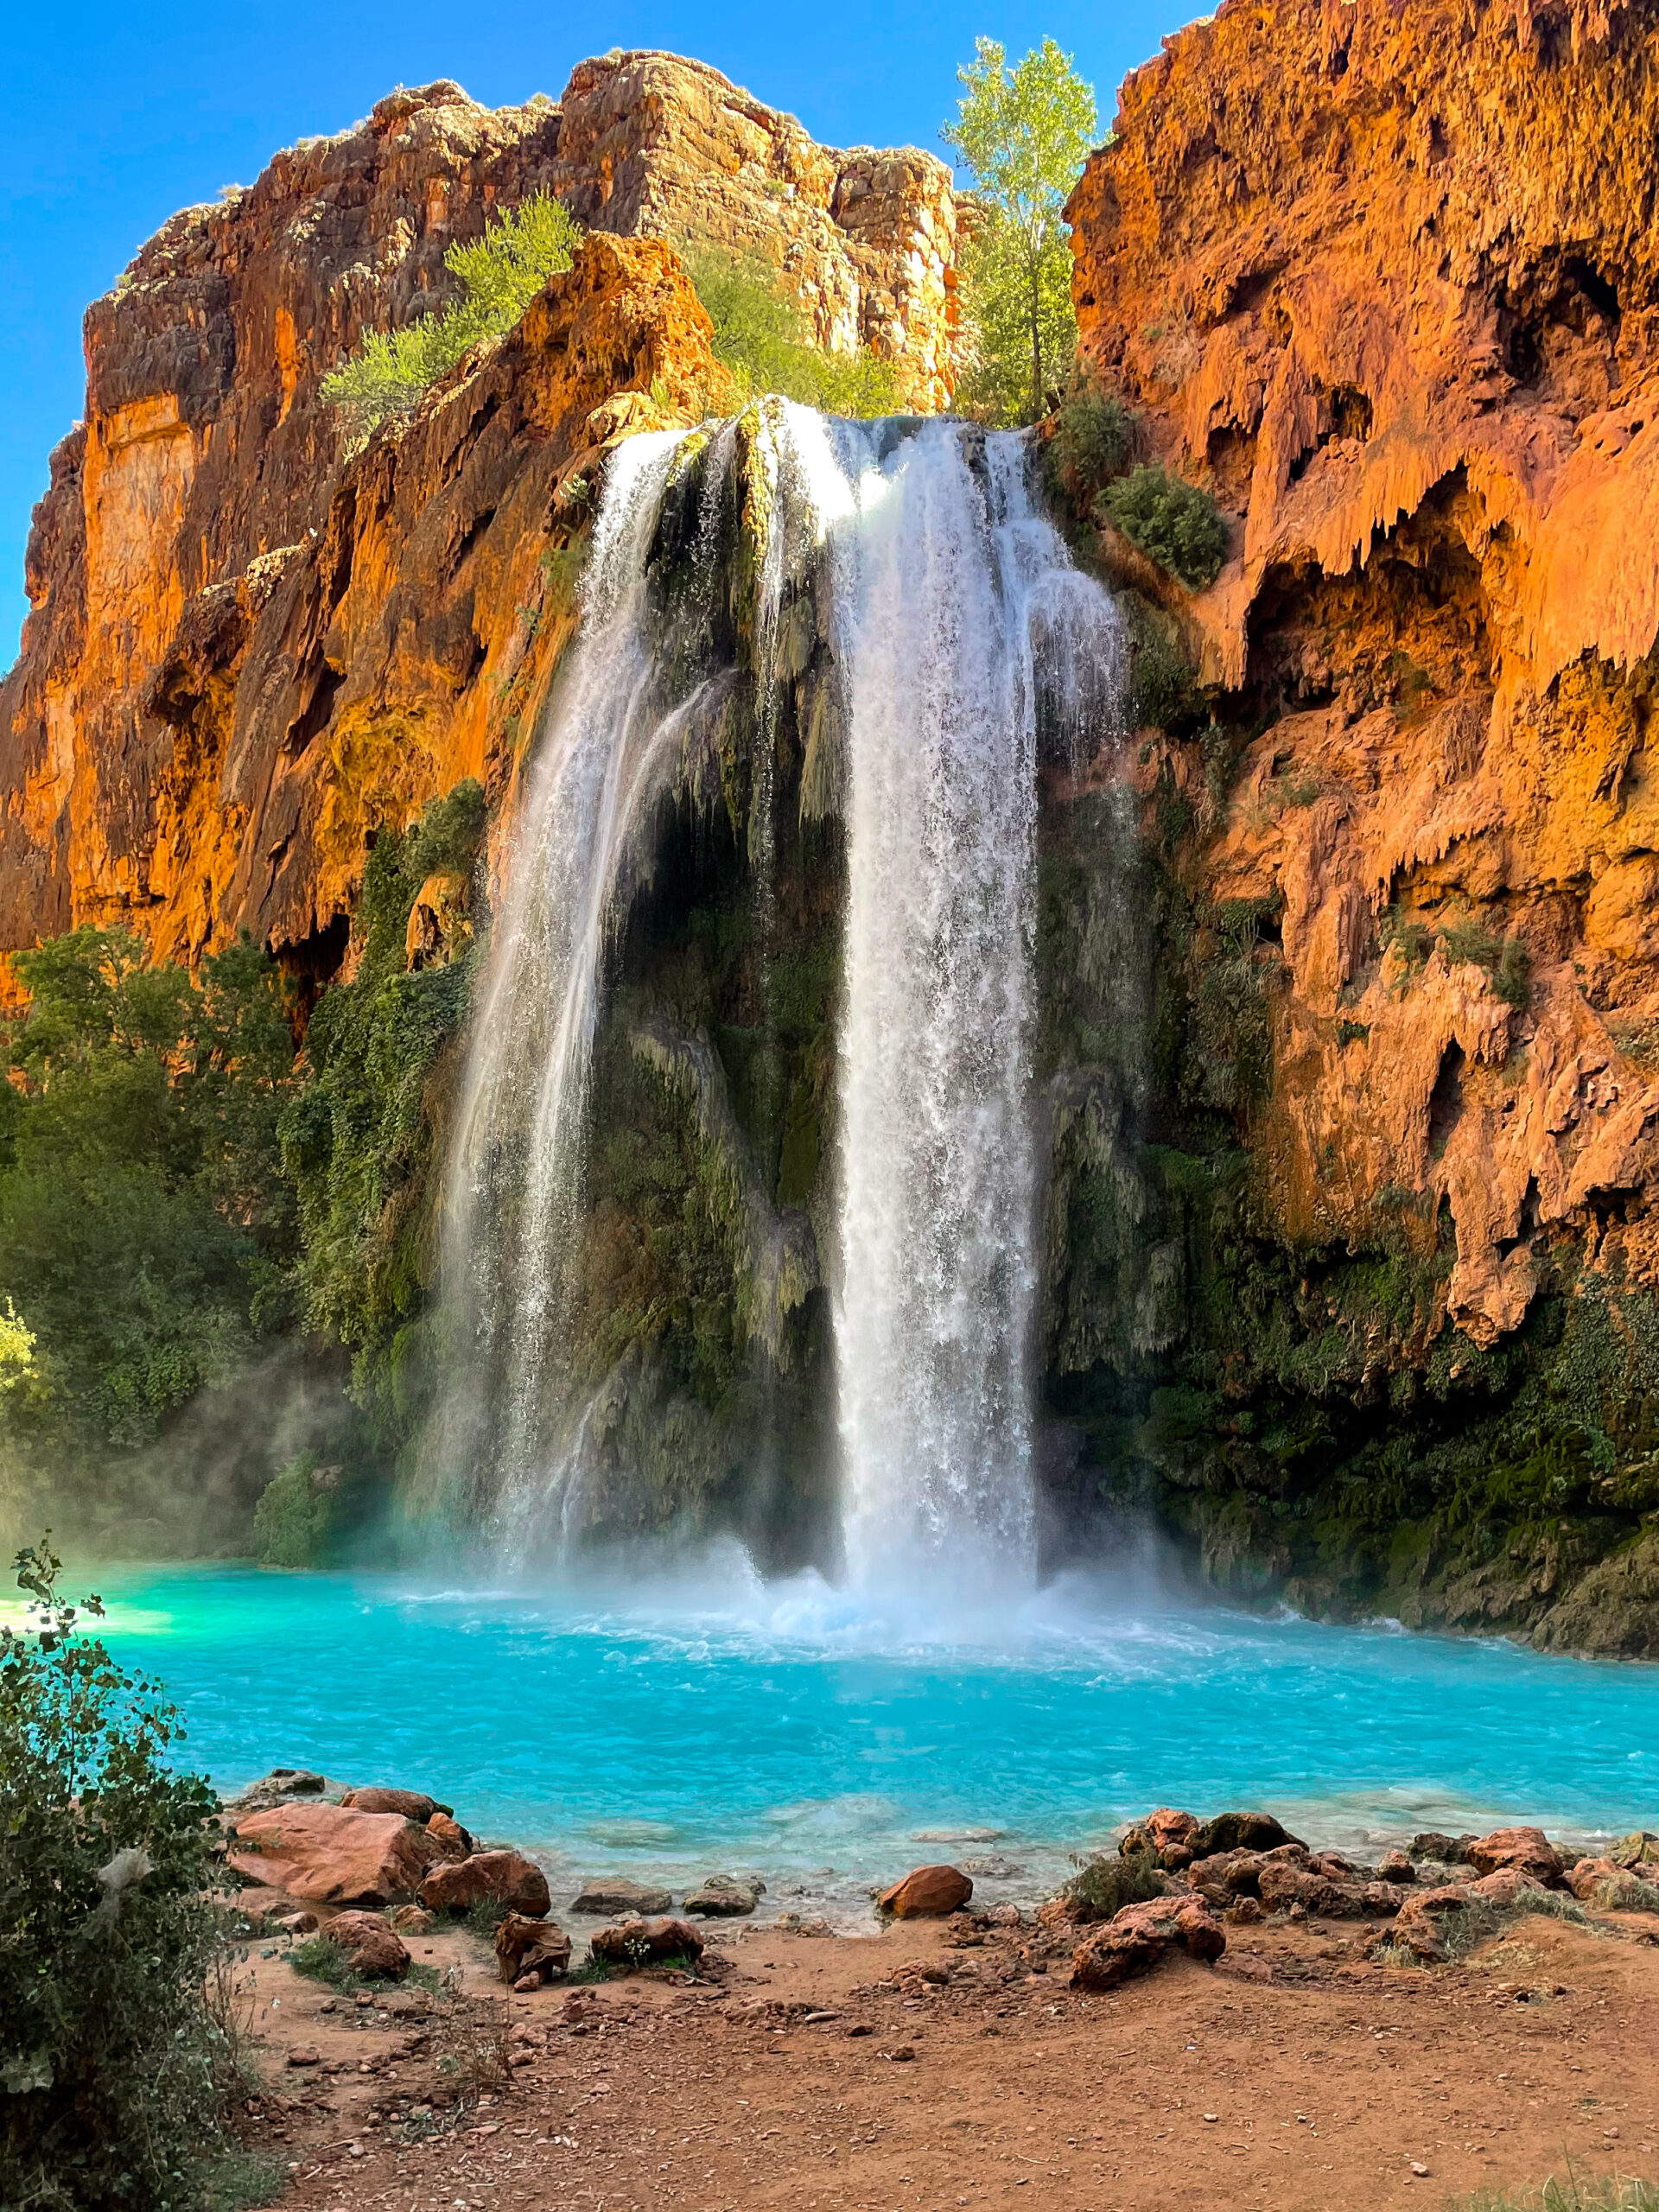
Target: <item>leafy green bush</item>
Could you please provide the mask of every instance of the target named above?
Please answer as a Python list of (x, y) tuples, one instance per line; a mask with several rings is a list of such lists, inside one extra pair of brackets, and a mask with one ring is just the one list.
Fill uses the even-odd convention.
[(1143, 465), (1107, 487), (1097, 505), (1134, 545), (1190, 589), (1202, 589), (1214, 582), (1225, 557), (1230, 533), (1212, 497), (1206, 491), (1171, 475), (1159, 465)]
[(400, 1429), (417, 1411), (408, 1392), (420, 1379), (409, 1332), (423, 1302), (430, 1212), (425, 1203), (435, 1141), (434, 1079), (442, 1054), (458, 1039), (467, 1014), (474, 962), (469, 950), (447, 963), (405, 971), (405, 931), (416, 894), (429, 874), (471, 875), (484, 831), (486, 810), (482, 787), (470, 779), (429, 805), (419, 824), (406, 833), (382, 832), (369, 855), (356, 920), (363, 950), (353, 981), (327, 988), (313, 1013), (304, 1050), (309, 1080), (284, 1111), (280, 1128), (283, 1165), (296, 1192), (304, 1248), (299, 1268), (308, 1320), (319, 1333), (353, 1349), (356, 1395)]
[(1065, 1885), (1063, 1893), (1078, 1916), (1097, 1921), (1109, 1921), (1125, 1907), (1164, 1895), (1164, 1883), (1151, 1853), (1140, 1853), (1112, 1858), (1096, 1857), (1082, 1864), (1079, 1872)]
[(292, 1568), (313, 1567), (326, 1562), (338, 1518), (340, 1468), (320, 1465), (318, 1453), (308, 1450), (287, 1462), (268, 1484), (255, 1506), (254, 1528), (263, 1565)]
[(1130, 610), (1130, 661), (1126, 713), (1130, 729), (1155, 728), (1177, 739), (1190, 734), (1204, 719), (1205, 709), (1194, 671), (1167, 624), (1142, 602)]
[[(49, 2212), (185, 2211), (207, 2202), (207, 2159), (223, 2145), (222, 2106), (231, 2082), (231, 2044), (207, 2010), (203, 1985), (219, 1944), (209, 1891), (213, 1872), (207, 1825), (218, 1802), (202, 1778), (168, 1771), (167, 1754), (185, 1732), (151, 1683), (124, 1675), (103, 1644), (80, 1633), (77, 1610), (57, 1595), (60, 1565), (45, 1541), (16, 1555), (17, 1582), (29, 1599), (24, 1628), (0, 1627), (0, 2203)], [(79, 1610), (96, 1618), (103, 1607), (90, 1597)]]
[(276, 1122), (292, 1087), (294, 1049), (280, 979), (270, 961), (248, 940), (202, 963), (198, 982), (177, 967), (149, 967), (143, 941), (123, 931), (83, 928), (14, 959), (31, 1002), (9, 1039), (12, 1082), (0, 1087), (0, 1280), (7, 1292), (9, 1337), (0, 1375), (0, 1420), (10, 1437), (99, 1439), (130, 1446), (153, 1436), (166, 1414), (229, 1371), (262, 1325), (280, 1317), (296, 1231), (292, 1202), (277, 1167)]
[(1092, 496), (1125, 469), (1132, 453), (1135, 417), (1085, 365), (1076, 369), (1058, 406), (1046, 456), (1051, 472), (1079, 509), (1086, 509)]
[(321, 1981), (338, 1990), (351, 1991), (359, 1987), (359, 1980), (343, 1944), (324, 1933), (309, 1936), (291, 1946), (286, 1955), (289, 1966), (302, 1977)]
[(782, 289), (779, 276), (762, 261), (706, 245), (689, 248), (685, 263), (695, 289), (714, 327), (713, 352), (735, 381), (741, 402), (769, 391), (830, 414), (866, 419), (896, 412), (900, 403), (894, 366), (862, 349), (852, 355), (830, 352), (809, 343), (799, 305)]
[(386, 418), (412, 410), (428, 387), (480, 340), (502, 335), (513, 327), (550, 276), (569, 269), (582, 232), (563, 206), (543, 191), (534, 194), (516, 210), (503, 211), (477, 242), (453, 245), (445, 254), (445, 267), (460, 281), (460, 296), (442, 310), (393, 332), (365, 332), (356, 352), (344, 366), (324, 378), (321, 389), (323, 400), (344, 411), (353, 435), (360, 442)]

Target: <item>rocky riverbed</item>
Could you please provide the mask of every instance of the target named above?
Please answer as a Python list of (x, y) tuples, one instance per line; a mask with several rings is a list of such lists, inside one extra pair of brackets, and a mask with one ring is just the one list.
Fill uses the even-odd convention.
[[(853, 1937), (745, 1910), (742, 1889), (716, 1911), (594, 1880), (582, 1899), (613, 1913), (581, 1946), (551, 1912), (300, 1896), (350, 1878), (341, 1839), (435, 1834), (454, 1815), (382, 1810), (387, 1792), (274, 1789), (227, 1814), (232, 1864), (274, 1813), (309, 1816), (282, 1832), (292, 1888), (245, 1887), (239, 1992), (250, 2060), (263, 2085), (244, 2113), (247, 2140), (286, 2170), (295, 2205), (680, 2207), (982, 2205), (1034, 2187), (1057, 2212), (1199, 2203), (1390, 2207), (1539, 2180), (1570, 2153), (1581, 2171), (1654, 2172), (1659, 2142), (1659, 1838), (1638, 1833), (1594, 1859), (1571, 1859), (1529, 1826), (1472, 1837), (1424, 1835), (1372, 1866), (1306, 1847), (1268, 1813), (1155, 1811), (1034, 1912), (978, 1906), (969, 1876), (944, 1864), (909, 1871), (885, 1893), (883, 1922)], [(309, 1921), (353, 1947), (368, 1929), (397, 1943), (404, 1960), (317, 1980)], [(504, 1847), (432, 1859), (421, 1886), (440, 1870), (533, 1859)], [(295, 1837), (333, 1828), (340, 1850), (301, 1869)]]

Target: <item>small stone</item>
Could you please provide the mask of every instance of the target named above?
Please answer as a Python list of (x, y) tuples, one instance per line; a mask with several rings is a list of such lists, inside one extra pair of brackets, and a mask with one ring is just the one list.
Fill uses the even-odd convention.
[(909, 2044), (899, 2044), (884, 2055), (893, 2063), (910, 2063), (915, 2061), (916, 2054), (914, 2047)]
[(369, 1787), (347, 1790), (340, 1802), (344, 1806), (368, 1813), (398, 1815), (425, 1826), (437, 1811), (449, 1812), (449, 1808), (439, 1806), (436, 1801), (425, 1793), (394, 1788)]
[(446, 1811), (435, 1810), (425, 1824), (429, 1832), (453, 1860), (461, 1860), (474, 1852), (474, 1840), (468, 1832)]
[(1503, 1870), (1511, 1870), (1546, 1886), (1560, 1886), (1564, 1874), (1563, 1862), (1541, 1830), (1535, 1827), (1521, 1826), (1497, 1830), (1469, 1844), (1467, 1856), (1482, 1877)]
[(509, 1913), (495, 1930), (494, 1945), (500, 1977), (520, 1991), (526, 1986), (536, 1987), (568, 1969), (572, 1950), (570, 1937), (552, 1920)]
[(386, 1915), (388, 1924), (404, 1936), (420, 1936), (430, 1932), (436, 1924), (435, 1915), (417, 1904), (405, 1904), (392, 1908)]
[(973, 1880), (952, 1865), (938, 1865), (916, 1868), (877, 1897), (877, 1910), (899, 1919), (921, 1916), (948, 1916), (966, 1904), (973, 1894)]
[(572, 1912), (592, 1916), (649, 1916), (664, 1914), (671, 1910), (672, 1897), (667, 1890), (639, 1884), (624, 1877), (602, 1877), (588, 1880), (569, 1908)]
[(1412, 1885), (1416, 1879), (1415, 1869), (1410, 1858), (1404, 1851), (1396, 1848), (1389, 1851), (1383, 1855), (1377, 1867), (1377, 1879), (1400, 1885)]
[(1203, 2118), (1205, 2122), (1213, 2124), (1218, 2122), (1219, 2115), (1212, 2113), (1206, 2113), (1203, 2114)]
[(754, 1886), (731, 1875), (715, 1874), (707, 1877), (702, 1885), (684, 1897), (683, 1910), (701, 1916), (742, 1916), (754, 1912), (763, 1885)]
[(1426, 2164), (1414, 2160), (1410, 2162), (1410, 2170), (1413, 2174), (1420, 2177), (1427, 2177), (1430, 2173), (1430, 2168)]
[(329, 1921), (324, 1933), (343, 1948), (353, 1973), (377, 1979), (403, 1980), (411, 1961), (407, 1948), (384, 1915), (361, 1910), (339, 1913)]
[(701, 1933), (686, 1920), (669, 1917), (635, 1917), (596, 1930), (588, 1942), (593, 1958), (637, 1969), (676, 1956), (686, 1956), (694, 1961), (701, 1958), (704, 1946)]
[(315, 1933), (320, 1925), (315, 1913), (302, 1910), (279, 1916), (274, 1924), (288, 1933), (297, 1936)]
[(296, 2046), (290, 2049), (287, 2055), (286, 2064), (291, 2068), (307, 2068), (318, 2066), (321, 2063), (321, 2054), (315, 2048), (308, 2046)]

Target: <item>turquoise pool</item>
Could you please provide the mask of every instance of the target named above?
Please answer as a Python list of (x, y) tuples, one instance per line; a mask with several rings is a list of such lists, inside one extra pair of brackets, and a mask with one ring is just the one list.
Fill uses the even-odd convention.
[(1659, 1669), (1547, 1658), (1502, 1643), (1408, 1637), (1385, 1625), (1345, 1629), (1157, 1603), (1076, 1578), (988, 1619), (921, 1623), (882, 1615), (812, 1579), (763, 1586), (739, 1562), (712, 1560), (693, 1575), (583, 1588), (467, 1588), (376, 1573), (287, 1574), (219, 1566), (106, 1569), (91, 1580), (110, 1602), (111, 1643), (164, 1680), (188, 1719), (188, 1756), (228, 1790), (277, 1764), (315, 1765), (345, 1781), (407, 1783), (449, 1799), (474, 1829), (535, 1847), (561, 1879), (617, 1868), (690, 1879), (717, 1866), (761, 1868), (774, 1905), (805, 1898), (855, 1911), (873, 1880), (933, 1854), (985, 1861), (984, 1895), (1035, 1894), (1079, 1851), (1154, 1803), (1267, 1805), (1313, 1840), (1356, 1845), (1428, 1827), (1478, 1826), (1512, 1815), (1578, 1834), (1659, 1821)]

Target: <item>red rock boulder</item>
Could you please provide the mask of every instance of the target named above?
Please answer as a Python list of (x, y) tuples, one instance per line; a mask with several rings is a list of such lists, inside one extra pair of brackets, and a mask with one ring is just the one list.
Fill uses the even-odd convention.
[(678, 1917), (660, 1916), (646, 1918), (631, 1918), (596, 1930), (589, 1940), (592, 1956), (610, 1964), (638, 1968), (673, 1958), (701, 1959), (704, 1947), (702, 1936), (690, 1922)]
[(1579, 1861), (1566, 1877), (1573, 1897), (1601, 1911), (1653, 1910), (1659, 1889), (1644, 1877), (1647, 1872), (1659, 1871), (1645, 1865), (1639, 1872), (1605, 1857)]
[(386, 1918), (378, 1913), (350, 1910), (333, 1916), (323, 1930), (324, 1935), (341, 1948), (353, 1971), (366, 1979), (402, 1980), (410, 1963), (410, 1955)]
[(507, 1849), (472, 1854), (462, 1860), (435, 1866), (420, 1885), (419, 1902), (432, 1911), (465, 1911), (481, 1903), (491, 1902), (515, 1913), (537, 1917), (549, 1913), (552, 1901), (544, 1872), (536, 1863), (518, 1851)]
[(1561, 1886), (1565, 1870), (1561, 1858), (1538, 1827), (1524, 1826), (1499, 1829), (1467, 1845), (1467, 1858), (1482, 1877), (1503, 1869), (1513, 1869), (1547, 1887)]
[(1544, 1885), (1516, 1867), (1503, 1866), (1468, 1885), (1471, 1896), (1498, 1909), (1508, 1909), (1524, 1904), (1529, 1897), (1537, 1897), (1544, 1894)]
[(459, 1861), (473, 1853), (474, 1840), (468, 1832), (446, 1811), (438, 1810), (432, 1815), (426, 1823), (428, 1831), (438, 1843), (448, 1859)]
[(567, 1971), (573, 1948), (570, 1938), (555, 1922), (510, 1912), (495, 1930), (494, 1945), (500, 1980), (515, 1986), (532, 1976), (537, 1985)]
[(347, 1790), (340, 1802), (346, 1807), (372, 1813), (397, 1813), (423, 1826), (439, 1811), (448, 1814), (452, 1808), (441, 1805), (426, 1793), (385, 1787), (368, 1787)]
[(1470, 1891), (1454, 1884), (1408, 1895), (1391, 1928), (1378, 1932), (1370, 1942), (1371, 1949), (1388, 1943), (1407, 1948), (1425, 1963), (1433, 1963), (1447, 1957), (1446, 1926), (1470, 1910)]
[(239, 1817), (226, 1863), (249, 1882), (265, 1884), (308, 1903), (343, 1905), (382, 1905), (408, 1900), (419, 1888), (428, 1871), (441, 1856), (440, 1847), (424, 1828), (402, 1815), (327, 1803), (296, 1803)]
[(877, 1910), (899, 1919), (923, 1916), (946, 1916), (960, 1910), (971, 1897), (974, 1885), (971, 1878), (953, 1866), (938, 1865), (916, 1868), (878, 1897)]
[(1259, 1896), (1268, 1910), (1287, 1910), (1298, 1904), (1309, 1915), (1325, 1918), (1363, 1916), (1368, 1910), (1362, 1885), (1281, 1861), (1263, 1864), (1259, 1873)]
[(1179, 1945), (1197, 1959), (1211, 1961), (1224, 1951), (1227, 1939), (1221, 1923), (1198, 1897), (1154, 1899), (1126, 1907), (1109, 1923), (1095, 1930), (1074, 1954), (1070, 1986), (1086, 1990), (1108, 1990), (1156, 1966), (1172, 1945)]

